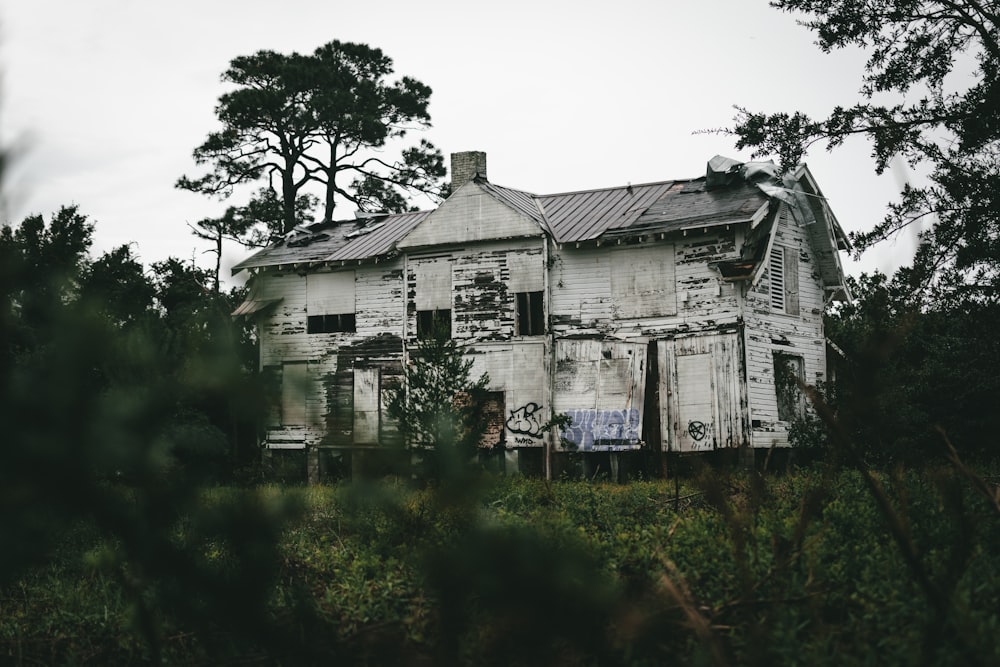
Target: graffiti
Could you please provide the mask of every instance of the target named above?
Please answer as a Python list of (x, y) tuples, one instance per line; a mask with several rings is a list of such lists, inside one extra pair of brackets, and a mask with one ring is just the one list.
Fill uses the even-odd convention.
[(704, 423), (700, 421), (690, 421), (688, 425), (688, 434), (696, 441), (700, 441), (706, 437), (706, 427)]
[(571, 424), (560, 430), (560, 437), (582, 450), (611, 449), (635, 445), (640, 441), (640, 411), (635, 409), (610, 410), (580, 409), (564, 411), (566, 415), (572, 419)]
[(540, 438), (542, 434), (541, 426), (536, 415), (541, 409), (541, 406), (533, 402), (529, 402), (524, 406), (515, 410), (510, 410), (510, 416), (506, 422), (507, 429), (514, 433), (529, 436), (533, 438)]

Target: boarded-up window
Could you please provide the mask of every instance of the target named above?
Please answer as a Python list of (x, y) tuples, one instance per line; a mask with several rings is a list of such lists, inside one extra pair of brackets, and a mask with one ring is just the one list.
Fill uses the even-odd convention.
[(531, 253), (523, 252), (511, 252), (507, 254), (507, 265), (509, 273), (508, 290), (515, 293), (520, 292), (534, 292), (543, 290), (544, 280), (544, 266), (540, 252)]
[(300, 426), (306, 424), (306, 403), (308, 372), (308, 366), (306, 362), (287, 362), (282, 365), (281, 394), (281, 421), (283, 426)]
[(353, 431), (355, 444), (377, 444), (379, 440), (380, 408), (381, 389), (380, 384), (380, 368), (354, 368), (354, 418)]
[(416, 310), (421, 311), (448, 310), (452, 309), (452, 282), (451, 261), (445, 258), (430, 260), (422, 260), (414, 262), (413, 269), (416, 283), (415, 287), (414, 302)]
[(792, 315), (799, 315), (799, 309), (798, 258), (795, 252), (778, 245), (772, 247), (769, 265), (770, 289), (770, 298), (772, 310)]
[(804, 363), (802, 357), (776, 351), (773, 356), (778, 418), (781, 421), (793, 421), (802, 416), (804, 408), (804, 399), (800, 385), (804, 380)]
[(307, 279), (307, 312), (311, 315), (319, 315), (355, 312), (355, 271), (341, 271), (333, 273), (324, 273), (308, 274)]
[(659, 244), (647, 246), (626, 248), (612, 252), (611, 277), (612, 296), (618, 316), (625, 318), (670, 315), (676, 314), (676, 299), (674, 245), (669, 244)]

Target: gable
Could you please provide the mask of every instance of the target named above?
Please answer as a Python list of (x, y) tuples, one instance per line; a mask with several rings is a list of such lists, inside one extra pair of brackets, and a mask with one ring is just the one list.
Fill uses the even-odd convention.
[(541, 226), (524, 213), (498, 198), (478, 182), (469, 182), (461, 187), (396, 244), (400, 250), (431, 246), (461, 244), (471, 242), (511, 238), (536, 237), (543, 235)]

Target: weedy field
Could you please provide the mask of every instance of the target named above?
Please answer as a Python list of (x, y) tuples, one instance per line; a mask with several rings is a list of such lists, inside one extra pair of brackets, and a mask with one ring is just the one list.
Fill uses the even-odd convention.
[[(178, 512), (163, 539), (120, 535), (84, 521), (73, 526), (46, 560), (0, 588), (0, 664), (249, 664), (694, 665), (1000, 664), (1000, 506), (991, 472), (946, 467), (878, 474), (816, 466), (778, 475), (705, 471), (675, 488), (674, 481), (642, 481), (625, 484), (481, 477), (453, 487), (415, 489), (397, 480), (305, 488), (211, 488), (201, 492), (198, 511)], [(145, 503), (143, 494), (122, 487), (123, 498)]]

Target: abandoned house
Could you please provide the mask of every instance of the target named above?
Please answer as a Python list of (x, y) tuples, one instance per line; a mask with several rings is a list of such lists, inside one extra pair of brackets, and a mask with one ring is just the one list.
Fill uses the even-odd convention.
[[(269, 377), (276, 396), (262, 443), (266, 456), (292, 456), (314, 482), (338, 466), (358, 466), (367, 454), (400, 437), (384, 412), (385, 390), (397, 384), (416, 341), (434, 326), (445, 326), (474, 363), (474, 374), (489, 373), (490, 438), (483, 444), (507, 470), (551, 476), (565, 460), (594, 459), (616, 471), (623, 461), (642, 453), (738, 450), (752, 457), (754, 450), (789, 446), (788, 426), (806, 407), (796, 379), (812, 385), (826, 377), (826, 346), (822, 315), (828, 302), (848, 298), (838, 252), (849, 248), (847, 239), (805, 165), (782, 177), (772, 164), (713, 158), (704, 177), (546, 195), (530, 194), (488, 181), (484, 152), (452, 154), (452, 194), (434, 210), (399, 214), (358, 214), (354, 220), (304, 226), (233, 267), (252, 274), (250, 295), (234, 314), (256, 319), (262, 372)], [(569, 415), (571, 423), (560, 431), (541, 432), (541, 425), (555, 414)]]

